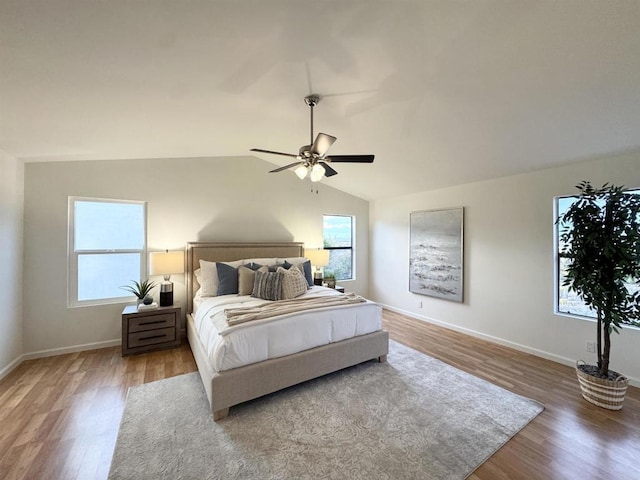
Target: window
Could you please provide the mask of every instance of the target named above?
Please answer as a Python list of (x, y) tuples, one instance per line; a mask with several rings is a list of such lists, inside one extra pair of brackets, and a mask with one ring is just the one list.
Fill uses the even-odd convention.
[[(561, 224), (555, 223), (555, 250), (556, 264), (555, 268), (556, 280), (556, 307), (557, 313), (571, 314), (591, 318), (596, 318), (596, 312), (586, 305), (582, 300), (574, 291), (570, 291), (568, 286), (563, 285), (566, 277), (565, 272), (568, 259), (562, 255), (563, 246), (560, 242)], [(575, 197), (556, 197), (556, 211), (555, 220), (563, 215), (575, 200)]]
[(349, 280), (354, 278), (354, 259), (353, 250), (354, 228), (355, 219), (351, 216), (341, 215), (323, 215), (323, 228), (324, 248), (330, 251), (330, 256), (329, 265), (324, 270), (325, 276), (329, 274), (333, 274), (337, 280)]
[(68, 302), (69, 306), (95, 305), (128, 301), (132, 297), (119, 287), (128, 284), (133, 280), (138, 281), (146, 274), (146, 202), (69, 197), (68, 253), (69, 263)]
[[(570, 291), (568, 286), (563, 286), (566, 276), (566, 268), (568, 259), (562, 255), (563, 246), (560, 242), (560, 236), (562, 232), (562, 226), (556, 222), (554, 234), (555, 264), (555, 274), (556, 296), (555, 301), (556, 313), (574, 315), (593, 319), (597, 318), (596, 311), (587, 306), (578, 295), (574, 291)], [(575, 202), (577, 197), (573, 196), (567, 196), (565, 197), (556, 197), (555, 202), (555, 220), (563, 215), (571, 205)], [(627, 285), (630, 291), (637, 288), (632, 278)], [(640, 326), (639, 322), (631, 321), (629, 325)], [(631, 193), (640, 194), (640, 190), (636, 190)]]

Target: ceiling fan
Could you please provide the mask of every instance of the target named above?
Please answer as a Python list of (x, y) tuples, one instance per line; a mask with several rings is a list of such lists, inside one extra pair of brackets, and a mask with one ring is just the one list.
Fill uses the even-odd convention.
[(310, 144), (301, 146), (298, 154), (293, 154), (261, 149), (254, 148), (249, 151), (264, 153), (286, 156), (296, 158), (298, 161), (270, 171), (269, 173), (277, 173), (291, 168), (296, 167), (295, 172), (300, 179), (304, 179), (308, 174), (311, 182), (317, 182), (321, 180), (323, 176), (330, 177), (339, 173), (331, 167), (328, 163), (373, 163), (374, 159), (374, 155), (336, 155), (326, 156), (327, 152), (337, 138), (333, 136), (323, 133), (318, 133), (314, 141), (313, 126), (313, 113), (314, 107), (320, 102), (320, 96), (316, 95), (309, 95), (304, 98), (306, 104), (310, 107)]

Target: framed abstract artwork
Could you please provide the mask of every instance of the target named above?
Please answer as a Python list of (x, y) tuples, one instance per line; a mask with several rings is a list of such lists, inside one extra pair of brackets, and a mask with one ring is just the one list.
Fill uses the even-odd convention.
[(463, 231), (464, 211), (463, 207), (447, 209), (410, 212), (410, 247), (409, 270), (409, 288), (410, 292), (463, 303)]

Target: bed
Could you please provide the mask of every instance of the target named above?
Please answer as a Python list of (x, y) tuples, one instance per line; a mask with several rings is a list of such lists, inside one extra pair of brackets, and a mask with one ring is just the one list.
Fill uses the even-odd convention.
[(232, 406), (326, 374), (370, 360), (385, 361), (388, 350), (388, 333), (379, 327), (373, 331), (368, 327), (354, 336), (300, 351), (222, 370), (211, 357), (210, 339), (200, 338), (196, 322), (197, 314), (194, 314), (194, 296), (197, 309), (204, 308), (198, 302), (203, 300), (195, 295), (202, 290), (195, 273), (203, 262), (232, 262), (247, 259), (274, 258), (283, 259), (304, 257), (304, 244), (296, 242), (276, 243), (233, 243), (189, 242), (186, 249), (187, 335), (207, 396), (215, 422), (225, 418)]

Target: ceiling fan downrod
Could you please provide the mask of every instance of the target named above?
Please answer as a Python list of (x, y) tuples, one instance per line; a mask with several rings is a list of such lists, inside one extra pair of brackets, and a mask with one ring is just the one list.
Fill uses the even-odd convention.
[(318, 104), (320, 100), (320, 95), (312, 94), (305, 97), (305, 102), (310, 108), (310, 141), (309, 146), (313, 145), (314, 141), (314, 107)]

